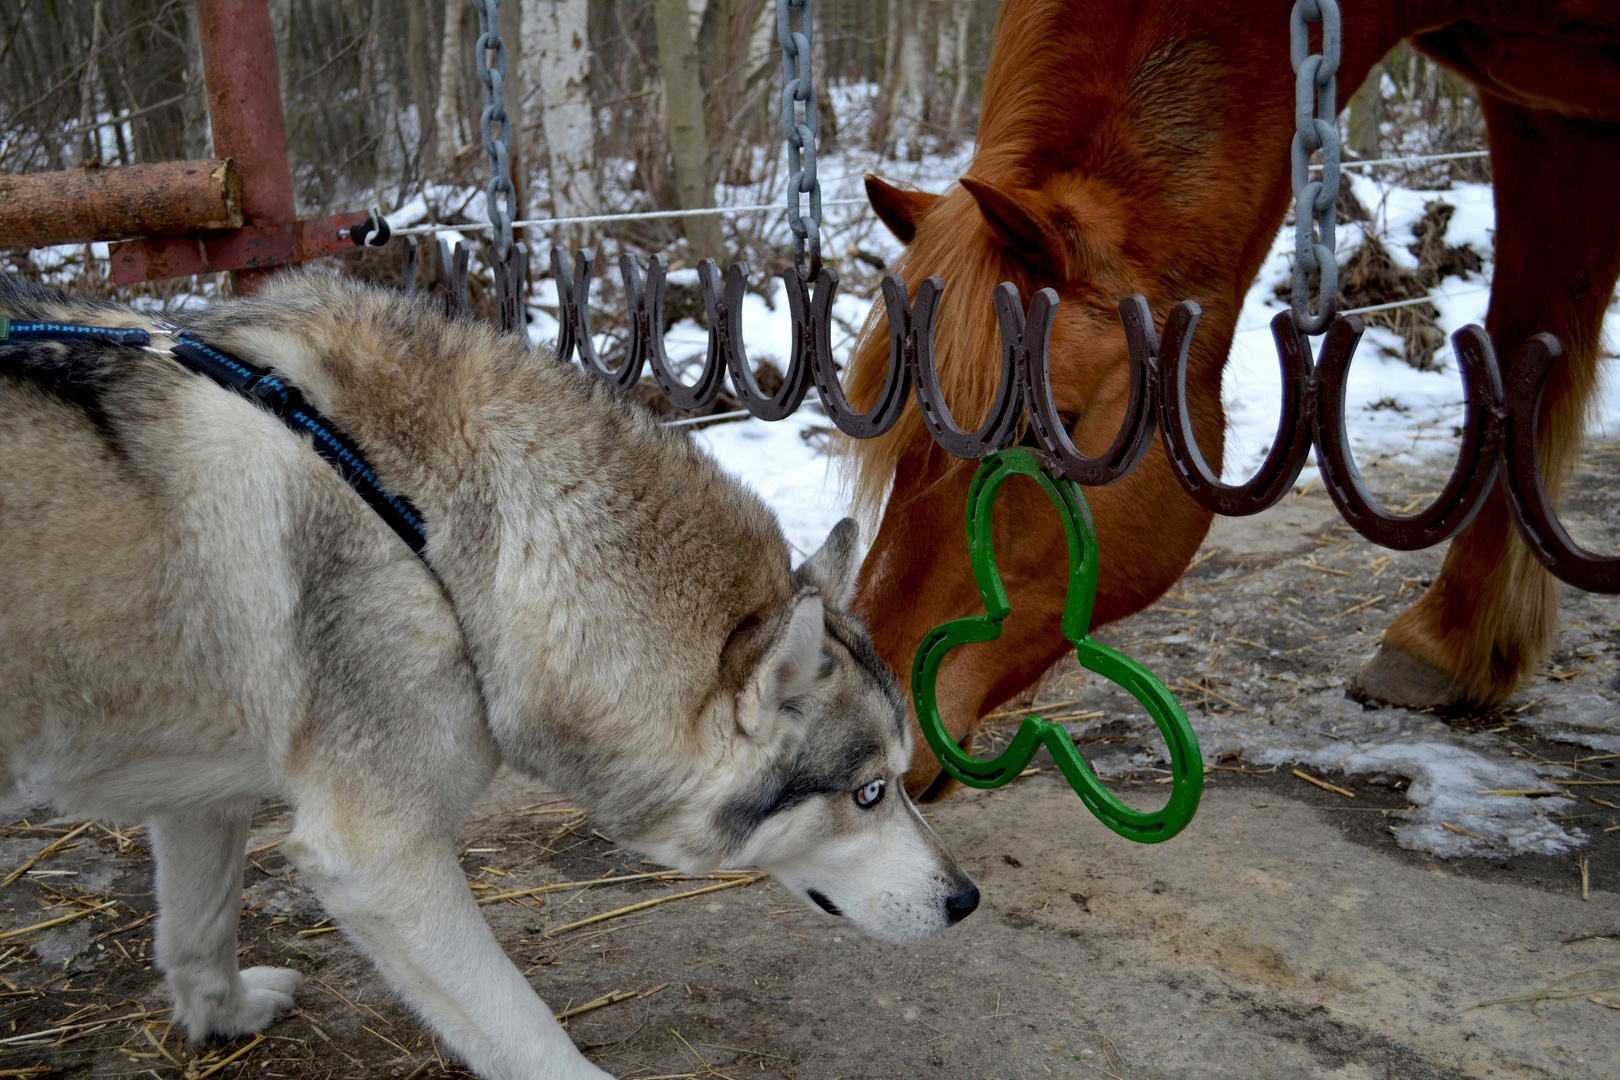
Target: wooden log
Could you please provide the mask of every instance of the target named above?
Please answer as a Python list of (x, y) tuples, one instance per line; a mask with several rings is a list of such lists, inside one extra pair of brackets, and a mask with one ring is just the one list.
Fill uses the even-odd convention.
[(240, 176), (229, 158), (109, 167), (92, 166), (68, 171), (0, 176), (0, 249), (33, 248), (54, 245), (240, 228), (243, 223)]

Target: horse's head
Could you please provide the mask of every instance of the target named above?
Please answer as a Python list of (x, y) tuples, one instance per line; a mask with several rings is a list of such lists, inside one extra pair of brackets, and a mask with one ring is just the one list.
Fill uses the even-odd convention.
[[(1127, 389), (1128, 353), (1117, 310), (1117, 299), (1133, 292), (1155, 292), (1151, 267), (1137, 265), (1126, 248), (1129, 218), (1123, 197), (1104, 181), (1071, 173), (1056, 175), (1038, 187), (968, 174), (946, 195), (900, 190), (871, 175), (866, 178), (867, 194), (879, 218), (907, 248), (897, 268), (913, 289), (925, 274), (941, 274), (948, 286), (935, 337), (941, 386), (959, 424), (970, 428), (986, 415), (997, 388), (998, 329), (990, 300), (992, 288), (1004, 280), (1017, 284), (1025, 304), (1038, 288), (1053, 287), (1060, 297), (1051, 339), (1053, 393), (1059, 411), (1072, 426)], [(909, 411), (892, 438), (859, 450), (862, 495), (871, 501), (880, 500), (897, 462), (895, 455), (924, 435), (916, 411)], [(872, 331), (862, 338), (854, 364), (856, 395), (874, 395), (886, 365), (887, 334)]]
[[(1140, 292), (1160, 325), (1175, 302), (1193, 298), (1204, 308), (1186, 368), (1193, 426), (1205, 458), (1219, 470), (1222, 432), (1220, 377), (1243, 298), (1286, 211), (1293, 97), (1287, 32), (1289, 0), (1213, 0), (1196, 6), (1164, 0), (1005, 0), (985, 81), (974, 163), (958, 185), (941, 195), (902, 191), (869, 177), (868, 194), (878, 216), (906, 246), (895, 268), (913, 289), (931, 273), (943, 278), (947, 289), (936, 323), (935, 360), (944, 399), (962, 428), (980, 424), (994, 400), (999, 374), (999, 332), (990, 296), (999, 282), (1012, 281), (1027, 303), (1037, 289), (1051, 286), (1059, 295), (1049, 355), (1054, 402), (1083, 454), (1102, 454), (1119, 429), (1129, 397), (1128, 355), (1117, 303)], [(857, 492), (866, 509), (884, 508), (853, 606), (866, 618), (879, 651), (904, 679), (919, 641), (935, 624), (979, 610), (963, 529), (963, 506), (973, 466), (946, 455), (930, 438), (913, 403), (887, 436), (851, 445)], [(941, 669), (938, 687), (944, 720), (954, 738), (964, 739), (982, 713), (1025, 689), (1068, 648), (1059, 630), (1067, 568), (1062, 529), (1035, 485), (1014, 482), (998, 501), (997, 561), (1013, 607), (997, 642), (955, 650)], [(1177, 578), (1205, 535), (1210, 518), (1179, 488), (1157, 437), (1139, 467), (1117, 484), (1087, 490), (1101, 550), (1095, 626), (1129, 614), (1151, 602)], [(1357, 86), (1369, 67), (1401, 34), (1395, 5), (1375, 5), (1346, 20), (1340, 88)], [(877, 309), (852, 354), (848, 394), (858, 407), (875, 402), (887, 368), (888, 333)], [(908, 781), (914, 789), (933, 780), (933, 761), (921, 760)]]
[[(1106, 182), (1064, 173), (1037, 187), (972, 173), (944, 195), (900, 190), (869, 176), (866, 189), (878, 217), (907, 246), (897, 267), (911, 288), (933, 272), (948, 283), (936, 323), (935, 358), (944, 397), (959, 425), (970, 429), (982, 421), (995, 397), (999, 375), (999, 331), (991, 301), (992, 289), (1005, 280), (1017, 285), (1026, 303), (1038, 288), (1053, 287), (1060, 297), (1051, 337), (1051, 383), (1055, 402), (1081, 452), (1099, 454), (1113, 440), (1129, 395), (1129, 358), (1116, 302), (1132, 292), (1160, 295), (1165, 286), (1129, 249), (1130, 219), (1123, 195)], [(917, 643), (935, 624), (977, 610), (978, 596), (971, 577), (962, 520), (972, 463), (950, 457), (929, 438), (913, 403), (887, 436), (851, 445), (858, 497), (870, 511), (888, 501), (861, 576), (856, 607), (868, 618), (878, 650), (904, 678)], [(956, 651), (940, 673), (940, 696), (952, 735), (960, 738), (982, 712), (1029, 685), (1065, 647), (1056, 629), (1064, 598), (1067, 559), (1061, 528), (1035, 486), (1014, 482), (999, 501), (996, 548), (999, 567), (1015, 606), (999, 642)], [(1208, 518), (1174, 487), (1157, 449), (1158, 469), (1148, 462), (1121, 485), (1089, 493), (1103, 547), (1104, 589), (1096, 613), (1099, 623), (1144, 606), (1173, 580), (1205, 532)], [(876, 310), (851, 361), (850, 396), (857, 405), (875, 400), (888, 365), (888, 337), (881, 310)], [(925, 756), (915, 764), (907, 785), (920, 792), (935, 779), (937, 764)], [(1200, 426), (1208, 456), (1219, 458), (1219, 416)], [(1169, 520), (1174, 536), (1156, 544), (1152, 534)]]

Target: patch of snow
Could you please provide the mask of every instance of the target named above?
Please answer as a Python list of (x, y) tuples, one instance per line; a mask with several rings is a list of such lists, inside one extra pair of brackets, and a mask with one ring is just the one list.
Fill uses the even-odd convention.
[[(1405, 464), (1455, 452), (1456, 440), (1449, 433), (1463, 418), (1461, 386), (1450, 349), (1441, 352), (1442, 370), (1419, 372), (1398, 358), (1405, 351), (1393, 333), (1379, 328), (1369, 328), (1358, 348), (1347, 379), (1347, 419), (1352, 449), (1358, 458), (1385, 457)], [(1227, 483), (1241, 483), (1260, 465), (1275, 438), (1281, 395), (1280, 371), (1269, 321), (1288, 306), (1275, 297), (1274, 284), (1291, 276), (1293, 231), (1287, 227), (1279, 233), (1243, 306), (1222, 384), (1228, 422), (1223, 478)], [(1426, 203), (1441, 200), (1457, 207), (1445, 234), (1450, 245), (1470, 244), (1487, 259), (1485, 277), (1447, 278), (1431, 290), (1442, 331), (1449, 336), (1469, 323), (1482, 323), (1489, 300), (1488, 279), (1494, 229), (1494, 207), (1489, 186), (1460, 184), (1442, 193), (1387, 187), (1360, 175), (1350, 178), (1352, 191), (1375, 217), (1369, 224), (1340, 227), (1337, 248), (1341, 259), (1353, 252), (1366, 232), (1382, 237), (1393, 259), (1408, 267), (1416, 265), (1405, 245), (1412, 240), (1411, 226), (1422, 217)], [(1612, 387), (1605, 386), (1600, 413), (1620, 427), (1620, 402)]]
[(1485, 856), (1524, 853), (1555, 855), (1569, 851), (1586, 840), (1579, 831), (1568, 832), (1550, 819), (1549, 814), (1568, 811), (1577, 801), (1559, 796), (1533, 798), (1522, 795), (1491, 795), (1486, 792), (1548, 790), (1548, 784), (1530, 767), (1515, 760), (1493, 757), (1452, 741), (1422, 741), (1407, 743), (1370, 744), (1340, 751), (1319, 751), (1303, 759), (1319, 767), (1354, 774), (1395, 772), (1412, 780), (1405, 796), (1416, 808), (1391, 817), (1400, 821), (1392, 827), (1400, 846), (1448, 857), (1463, 855)]
[(1605, 752), (1620, 752), (1620, 711), (1614, 702), (1594, 692), (1562, 692), (1558, 697), (1541, 703), (1534, 709), (1521, 714), (1518, 719), (1534, 730), (1562, 741)]
[(1265, 716), (1188, 714), (1209, 762), (1227, 751), (1241, 749), (1244, 762), (1262, 765), (1310, 764), (1320, 769), (1356, 775), (1379, 774), (1402, 776), (1411, 782), (1405, 795), (1412, 809), (1389, 816), (1399, 845), (1447, 857), (1463, 855), (1558, 854), (1572, 849), (1586, 839), (1579, 831), (1567, 831), (1549, 816), (1569, 809), (1575, 802), (1561, 796), (1533, 798), (1520, 795), (1492, 795), (1487, 792), (1552, 790), (1553, 784), (1525, 762), (1505, 757), (1483, 742), (1476, 746), (1432, 716), (1401, 709), (1367, 709), (1346, 697), (1342, 688), (1333, 687), (1277, 707)]
[(806, 408), (780, 423), (768, 424), (753, 418), (741, 423), (716, 425), (696, 432), (694, 438), (734, 475), (755, 490), (777, 514), (797, 561), (819, 549), (834, 525), (848, 514), (848, 503), (837, 470), (824, 449), (829, 423), (817, 410)]

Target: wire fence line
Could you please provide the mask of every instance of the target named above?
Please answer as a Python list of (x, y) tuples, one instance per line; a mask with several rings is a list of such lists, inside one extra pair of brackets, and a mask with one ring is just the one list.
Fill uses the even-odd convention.
[[(617, 221), (641, 221), (677, 219), (707, 215), (737, 215), (747, 213), (784, 210), (781, 202), (735, 206), (717, 206), (679, 210), (670, 210), (519, 220), (512, 223), (514, 230), (585, 224), (599, 224)], [(1342, 169), (1363, 169), (1378, 166), (1410, 165), (1489, 157), (1489, 151), (1407, 156), (1340, 163)], [(487, 222), (414, 225), (391, 229), (392, 234), (398, 236), (429, 235), (446, 232), (488, 232), (491, 227)], [(824, 199), (824, 206), (866, 205), (866, 198)], [(1410, 300), (1386, 306), (1400, 306), (1423, 301)], [(1319, 169), (1321, 164), (1312, 164), (1311, 169)], [(1358, 313), (1372, 309), (1356, 309)]]
[[(1478, 294), (1488, 292), (1489, 288), (1482, 287), (1439, 294), (1435, 293), (1379, 304), (1347, 309), (1338, 312), (1345, 315), (1361, 315)], [(1233, 333), (1240, 333), (1270, 329), (1269, 322), (1246, 324), (1237, 328)]]
[[(603, 223), (617, 221), (641, 221), (769, 211), (785, 212), (784, 205), (778, 203), (724, 207), (710, 207), (680, 210), (655, 211), (525, 220), (511, 222), (512, 229)], [(403, 236), (434, 234), (446, 232), (487, 232), (492, 228), (488, 222), (476, 223), (416, 225), (392, 229), (391, 234)], [(825, 200), (822, 205), (831, 206), (864, 205), (868, 202), (862, 197), (836, 200)]]
[[(1378, 166), (1411, 165), (1436, 163), (1450, 161), (1488, 158), (1491, 152), (1487, 150), (1438, 154), (1420, 155), (1364, 160), (1342, 160), (1339, 165), (1341, 170), (1370, 168)], [(1308, 167), (1314, 171), (1322, 169), (1322, 163), (1313, 163)]]

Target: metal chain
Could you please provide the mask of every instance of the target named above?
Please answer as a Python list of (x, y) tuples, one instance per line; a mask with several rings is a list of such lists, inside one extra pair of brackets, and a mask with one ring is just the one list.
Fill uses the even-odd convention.
[[(816, 169), (816, 140), (818, 128), (818, 109), (812, 69), (812, 41), (813, 35), (812, 0), (777, 0), (777, 27), (783, 54), (783, 86), (781, 109), (789, 177), (787, 192), (787, 218), (793, 237), (794, 260), (802, 279), (807, 281), (819, 274), (820, 262), (821, 191)], [(792, 29), (791, 14), (794, 10), (800, 13), (799, 30)], [(809, 215), (801, 214), (801, 195), (809, 198)], [(809, 246), (809, 264), (805, 262), (807, 241)], [(795, 104), (802, 105), (802, 121)]]
[[(485, 106), (481, 118), (483, 140), (490, 166), (490, 178), (486, 193), (488, 214), (494, 233), (494, 246), (497, 258), (505, 260), (513, 241), (512, 223), (517, 199), (511, 176), (508, 154), (511, 143), (511, 123), (504, 104), (504, 83), (507, 67), (505, 45), (499, 33), (497, 15), (501, 0), (471, 0), (479, 16), (480, 32), (476, 48), (480, 77), (485, 89)], [(494, 129), (497, 124), (500, 130), (498, 139)]]
[[(1295, 200), (1296, 236), (1292, 304), (1293, 320), (1300, 331), (1311, 335), (1324, 332), (1335, 315), (1338, 296), (1338, 270), (1335, 253), (1335, 212), (1340, 180), (1340, 149), (1336, 126), (1336, 74), (1340, 59), (1340, 14), (1336, 0), (1297, 0), (1291, 12), (1291, 62), (1296, 75), (1296, 132), (1291, 145), (1292, 183)], [(1310, 53), (1309, 23), (1322, 23), (1322, 53)], [(1312, 151), (1322, 152), (1322, 179), (1309, 180), (1309, 161)], [(1311, 313), (1309, 279), (1312, 274), (1320, 275), (1315, 315)]]

